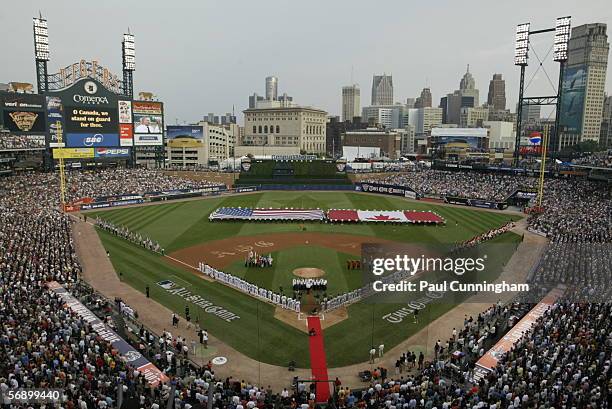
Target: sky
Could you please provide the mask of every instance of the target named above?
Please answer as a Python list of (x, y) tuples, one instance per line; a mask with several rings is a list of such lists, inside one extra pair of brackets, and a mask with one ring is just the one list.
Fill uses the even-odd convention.
[[(394, 99), (399, 102), (418, 96), (423, 86), (431, 87), (435, 107), (443, 95), (457, 89), (468, 64), (480, 91), (480, 103), (486, 102), (489, 81), (494, 73), (501, 73), (506, 81), (507, 107), (514, 111), (518, 95), (519, 69), (513, 65), (515, 27), (518, 23), (531, 22), (532, 30), (553, 27), (557, 17), (571, 15), (573, 26), (596, 22), (609, 24), (612, 20), (610, 0), (515, 0), (510, 2), (473, 0), (424, 1), (410, 0), (312, 0), (304, 2), (281, 0), (163, 0), (45, 1), (12, 0), (0, 15), (0, 82), (36, 82), (31, 19), (40, 12), (48, 21), (51, 58), (48, 72), (53, 73), (81, 59), (95, 60), (121, 77), (121, 35), (129, 29), (135, 35), (136, 47), (135, 95), (140, 91), (153, 92), (164, 105), (167, 124), (196, 122), (209, 112), (220, 114), (234, 110), (238, 116), (248, 105), (248, 95), (265, 95), (265, 77), (271, 75), (279, 77), (279, 92), (291, 95), (296, 103), (325, 109), (330, 115), (341, 115), (341, 86), (353, 83), (360, 84), (362, 106), (370, 104), (372, 75), (384, 73), (393, 75)], [(552, 46), (552, 36), (540, 35), (531, 39), (534, 48), (526, 74), (526, 96), (555, 94), (559, 65), (544, 57)], [(535, 52), (543, 59), (550, 82), (542, 70), (536, 74), (538, 63)], [(606, 91), (612, 94), (612, 70), (608, 67)]]

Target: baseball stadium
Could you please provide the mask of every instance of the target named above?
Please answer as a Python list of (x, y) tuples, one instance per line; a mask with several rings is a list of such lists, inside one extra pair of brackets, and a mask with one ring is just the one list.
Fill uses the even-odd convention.
[[(244, 111), (245, 123), (266, 110), (288, 109), (287, 120), (305, 114), (308, 143), (295, 150), (271, 142), (284, 139), (276, 122), (262, 140), (261, 127), (231, 123), (166, 124), (170, 101), (161, 102), (151, 91), (134, 95), (134, 33), (123, 34), (121, 75), (116, 75), (95, 60), (82, 60), (50, 74), (47, 20), (41, 14), (33, 19), (36, 85), (13, 81), (0, 94), (0, 405), (4, 408), (292, 408), (607, 408), (611, 394), (612, 322), (612, 151), (580, 152), (554, 148), (562, 136), (560, 122), (521, 142), (521, 119), (515, 149), (500, 155), (494, 148), (484, 154), (487, 142), (438, 144), (426, 136), (420, 153), (398, 151), (397, 158), (378, 147), (379, 157), (350, 157), (350, 136), (363, 143), (370, 128), (343, 129), (344, 154), (336, 154), (335, 140), (318, 150), (319, 131), (333, 137), (333, 120), (319, 126), (316, 108), (283, 107), (283, 99), (261, 101)], [(185, 165), (187, 156), (202, 154), (202, 163)], [(236, 130), (231, 149), (218, 142)], [(562, 117), (561, 88), (556, 112)], [(389, 131), (379, 127), (375, 139)]]

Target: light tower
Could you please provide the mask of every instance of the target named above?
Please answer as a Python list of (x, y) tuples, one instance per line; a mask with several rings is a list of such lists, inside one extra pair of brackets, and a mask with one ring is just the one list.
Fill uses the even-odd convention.
[[(558, 144), (560, 132), (559, 126), (562, 92), (562, 85), (564, 69), (568, 58), (568, 46), (570, 34), (571, 20), (571, 16), (561, 17), (556, 19), (555, 27), (541, 30), (530, 30), (530, 23), (525, 23), (517, 25), (515, 40), (515, 51), (514, 64), (521, 67), (520, 77), (519, 96), (517, 112), (517, 125), (514, 158), (514, 166), (518, 165), (520, 149), (520, 143), (522, 131), (522, 111), (524, 105), (556, 105), (556, 113), (554, 135), (554, 142)], [(556, 95), (529, 97), (524, 97), (525, 83), (525, 69), (528, 64), (528, 57), (530, 46), (530, 36), (550, 32), (554, 32), (553, 54), (553, 61), (560, 63), (560, 70)], [(539, 65), (538, 70), (543, 67), (543, 61), (536, 55), (539, 61)]]
[(38, 17), (33, 18), (33, 23), (34, 45), (36, 65), (37, 85), (38, 93), (41, 94), (48, 91), (48, 71), (47, 67), (50, 54), (49, 49), (47, 20), (42, 17), (41, 13)]
[(129, 28), (127, 33), (123, 35), (122, 48), (122, 57), (123, 79), (123, 94), (128, 97), (133, 98), (133, 73), (135, 70), (135, 50), (134, 35), (130, 33)]

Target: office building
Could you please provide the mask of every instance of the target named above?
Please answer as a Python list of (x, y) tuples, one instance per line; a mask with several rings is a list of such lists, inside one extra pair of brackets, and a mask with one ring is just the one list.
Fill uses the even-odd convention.
[(362, 129), (367, 128), (367, 124), (361, 122), (361, 117), (357, 116), (350, 121), (341, 121), (341, 118), (337, 116), (330, 116), (327, 118), (326, 129), (326, 152), (327, 156), (334, 158), (338, 157), (342, 155), (342, 134), (347, 131)]
[(279, 96), (278, 91), (278, 78), (273, 76), (265, 77), (265, 97), (259, 95), (255, 93), (249, 97), (249, 103), (248, 105), (249, 109), (263, 108), (274, 108), (294, 106), (293, 98), (285, 93)]
[(361, 112), (360, 99), (360, 89), (358, 85), (354, 84), (353, 85), (347, 86), (342, 87), (342, 121), (353, 121), (353, 118), (360, 116)]
[[(541, 115), (541, 106), (537, 105), (523, 105), (522, 110), (521, 118), (522, 122), (533, 122), (539, 120)], [(517, 113), (518, 111), (518, 103), (517, 105)]]
[(266, 99), (270, 101), (277, 100), (278, 94), (278, 78), (274, 76), (270, 76), (265, 78), (265, 85)]
[(479, 91), (476, 87), (475, 81), (472, 75), (469, 71), (469, 65), (468, 63), (466, 72), (460, 82), (460, 86), (459, 91), (461, 92), (461, 96), (466, 97), (473, 97), (473, 106), (479, 106)]
[(561, 138), (560, 145), (567, 145), (576, 141), (588, 141), (599, 142), (601, 123), (604, 101), (604, 95), (609, 49), (606, 24), (600, 23), (591, 23), (572, 28), (568, 49), (568, 59), (563, 79), (562, 98), (562, 107), (560, 120), (561, 132)]
[(372, 85), (371, 106), (378, 106), (393, 105), (393, 87), (392, 76), (384, 74), (382, 75), (374, 75)]
[(406, 104), (407, 108), (415, 108), (416, 99), (414, 98), (409, 97), (407, 98), (406, 99)]
[(452, 93), (447, 94), (445, 97), (441, 98), (439, 107), (443, 109), (443, 123), (448, 124), (454, 124), (459, 125), (461, 118), (461, 108), (477, 107), (479, 99), (479, 90), (476, 88), (475, 81), (472, 75), (469, 71), (469, 64), (466, 72), (460, 81), (460, 87)]
[(402, 155), (406, 154), (415, 153), (416, 143), (416, 139), (415, 128), (410, 125), (406, 125), (406, 127), (402, 129), (395, 129), (394, 131), (398, 133), (400, 137), (400, 151)]
[(468, 128), (473, 127), (483, 127), (483, 122), (489, 120), (489, 108), (485, 106), (486, 107), (467, 107), (461, 108), (460, 117), (460, 127)]
[(236, 148), (236, 155), (241, 156), (249, 154), (258, 155), (285, 155), (298, 154), (302, 151), (311, 154), (325, 153), (326, 147), (326, 131), (327, 113), (323, 110), (310, 107), (294, 106), (290, 107), (256, 108), (244, 110), (244, 134), (239, 144)]
[(417, 97), (414, 106), (414, 108), (419, 108), (432, 107), (432, 96), (430, 88), (424, 88), (421, 93), (419, 97)]
[(505, 81), (502, 78), (502, 74), (493, 74), (493, 77), (490, 82), (487, 101), (487, 105), (491, 106), (495, 110), (499, 110), (501, 111), (506, 109)]
[(430, 135), (432, 129), (441, 125), (442, 123), (442, 109), (438, 107), (426, 107), (424, 108), (418, 108), (417, 113), (417, 121), (415, 131), (416, 136)]

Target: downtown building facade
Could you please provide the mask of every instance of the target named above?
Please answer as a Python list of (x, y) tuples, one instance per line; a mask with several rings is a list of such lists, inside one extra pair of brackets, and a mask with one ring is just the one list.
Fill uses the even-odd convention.
[(495, 73), (489, 84), (489, 88), (487, 101), (487, 105), (493, 110), (500, 111), (504, 111), (506, 108), (505, 79), (503, 81), (502, 74)]
[(359, 117), (361, 113), (360, 92), (360, 87), (356, 84), (351, 85), (342, 87), (342, 121), (344, 122), (348, 121), (352, 122), (354, 117)]
[(289, 107), (251, 108), (244, 110), (244, 133), (235, 150), (237, 156), (242, 156), (250, 154), (259, 156), (280, 155), (296, 155), (301, 153), (318, 154), (324, 154), (326, 150), (326, 134), (327, 112), (317, 108), (297, 106)]
[(371, 106), (388, 106), (394, 104), (393, 93), (393, 85), (392, 76), (384, 74), (382, 75), (374, 75), (373, 77), (371, 99)]

